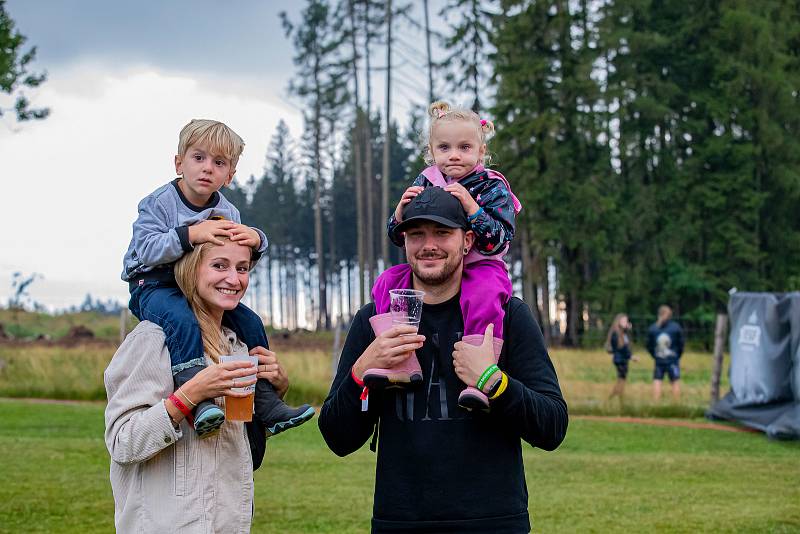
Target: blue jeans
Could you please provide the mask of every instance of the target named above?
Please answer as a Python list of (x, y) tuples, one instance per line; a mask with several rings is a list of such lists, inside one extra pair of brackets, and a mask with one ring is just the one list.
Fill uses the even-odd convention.
[[(167, 345), (170, 355), (173, 374), (193, 366), (205, 366), (204, 350), (198, 322), (186, 299), (176, 284), (161, 281), (149, 280), (133, 288), (128, 308), (140, 321), (147, 320), (159, 325), (164, 331)], [(261, 346), (268, 348), (268, 342), (261, 319), (257, 314), (240, 303), (234, 310), (226, 311), (223, 315), (223, 324), (235, 332), (240, 340), (250, 348)]]

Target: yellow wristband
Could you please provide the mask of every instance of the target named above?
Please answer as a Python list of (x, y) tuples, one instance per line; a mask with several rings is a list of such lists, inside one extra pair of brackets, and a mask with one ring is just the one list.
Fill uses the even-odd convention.
[(508, 378), (506, 374), (502, 372), (501, 383), (497, 392), (493, 396), (489, 397), (490, 400), (494, 400), (500, 396), (506, 389), (508, 385)]

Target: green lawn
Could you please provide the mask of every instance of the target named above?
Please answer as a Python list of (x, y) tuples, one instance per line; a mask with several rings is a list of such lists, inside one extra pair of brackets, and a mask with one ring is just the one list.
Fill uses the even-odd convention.
[[(672, 400), (667, 382), (662, 400), (656, 403), (652, 398), (652, 358), (640, 356), (640, 361), (631, 363), (629, 380), (624, 401), (607, 399), (616, 377), (610, 356), (601, 350), (573, 350), (556, 348), (549, 351), (571, 413), (582, 414), (672, 417), (701, 417), (708, 406), (712, 358), (710, 354), (689, 352), (682, 359), (682, 394), (679, 401)], [(23, 398), (27, 397), (81, 400), (105, 400), (103, 372), (117, 347), (111, 343), (70, 346), (31, 344), (0, 344), (0, 397)], [(308, 349), (285, 351), (278, 350), (278, 354), (291, 379), (287, 402), (294, 405), (305, 403), (322, 404), (330, 386), (332, 367), (331, 354), (327, 351)], [(728, 390), (726, 370), (722, 377), (722, 393)]]
[[(800, 443), (772, 442), (758, 434), (573, 420), (565, 443), (553, 454), (526, 448), (525, 456), (534, 532), (800, 532)], [(2, 422), (0, 436), (0, 532), (74, 532), (82, 534), (113, 531), (113, 503), (108, 482), (108, 458), (103, 441), (103, 404), (58, 405), (1, 400)], [(327, 450), (314, 422), (270, 440), (264, 467), (256, 473), (256, 510), (253, 532), (307, 533), (312, 532), (366, 532), (371, 512), (374, 457), (367, 449), (342, 460)]]

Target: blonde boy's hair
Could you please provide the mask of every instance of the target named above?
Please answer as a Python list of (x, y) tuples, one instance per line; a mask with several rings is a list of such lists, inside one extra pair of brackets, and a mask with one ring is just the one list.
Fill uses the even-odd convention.
[[(494, 134), (495, 130), (493, 122), (489, 120), (483, 120), (473, 111), (469, 109), (460, 107), (452, 107), (449, 103), (442, 101), (438, 101), (431, 103), (428, 109), (429, 121), (429, 126), (426, 137), (423, 141), (424, 147), (424, 158), (427, 165), (434, 165), (434, 160), (430, 144), (433, 129), (435, 125), (444, 122), (464, 121), (474, 125), (478, 133), (481, 144), (486, 144), (489, 138)], [(482, 164), (489, 164), (492, 160), (487, 150), (482, 162)]]
[(225, 124), (219, 121), (204, 119), (193, 119), (183, 127), (179, 135), (178, 155), (183, 157), (190, 146), (200, 145), (214, 155), (223, 156), (231, 162), (231, 167), (235, 169), (245, 144), (241, 137)]

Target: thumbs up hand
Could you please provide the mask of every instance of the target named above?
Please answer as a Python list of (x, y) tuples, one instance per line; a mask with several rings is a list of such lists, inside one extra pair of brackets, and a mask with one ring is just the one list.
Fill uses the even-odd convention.
[(481, 345), (477, 346), (461, 341), (457, 342), (454, 346), (453, 357), (454, 368), (457, 375), (464, 383), (470, 386), (475, 386), (482, 373), (491, 365), (495, 363), (493, 344), (493, 338), (494, 324), (489, 324), (485, 331)]

